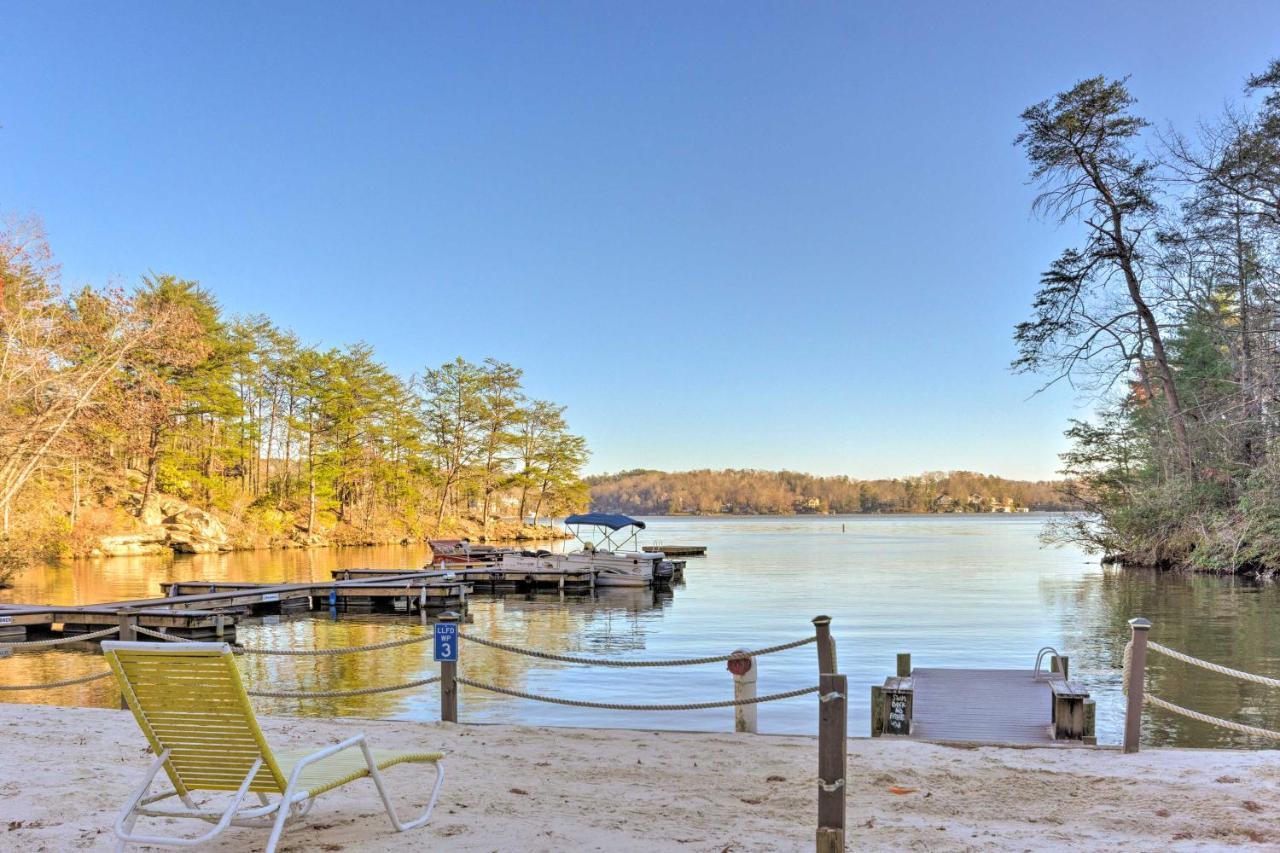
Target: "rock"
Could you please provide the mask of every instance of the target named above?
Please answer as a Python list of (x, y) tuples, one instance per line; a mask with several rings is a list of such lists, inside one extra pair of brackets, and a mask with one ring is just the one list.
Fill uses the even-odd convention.
[(225, 528), (219, 520), (209, 513), (172, 499), (160, 501), (160, 509), (172, 511), (163, 520), (169, 546), (175, 551), (181, 553), (211, 553), (232, 549), (232, 544)]
[(166, 533), (163, 530), (136, 534), (117, 535), (101, 537), (94, 551), (103, 556), (139, 556), (165, 554), (170, 550), (166, 543)]

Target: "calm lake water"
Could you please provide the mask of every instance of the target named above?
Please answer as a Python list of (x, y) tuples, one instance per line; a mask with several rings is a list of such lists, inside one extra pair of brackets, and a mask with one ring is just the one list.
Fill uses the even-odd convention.
[[(814, 614), (832, 615), (840, 667), (852, 684), (850, 733), (868, 733), (869, 688), (893, 673), (896, 652), (910, 651), (917, 666), (1032, 667), (1038, 648), (1050, 644), (1071, 657), (1072, 676), (1084, 682), (1097, 700), (1099, 742), (1119, 742), (1123, 712), (1120, 665), (1130, 616), (1142, 615), (1154, 621), (1153, 640), (1226, 665), (1280, 678), (1280, 585), (1235, 579), (1106, 569), (1074, 548), (1045, 548), (1037, 540), (1047, 516), (891, 516), (650, 519), (643, 542), (706, 544), (708, 557), (689, 559), (684, 583), (669, 591), (598, 590), (593, 597), (475, 593), (468, 630), (520, 645), (581, 655), (628, 659), (693, 657), (772, 645), (808, 635)], [(81, 561), (21, 575), (0, 601), (90, 603), (158, 595), (160, 581), (189, 579), (273, 581), (328, 580), (333, 567), (419, 567), (430, 554), (426, 546), (334, 549)], [(464, 644), (462, 670), (471, 677), (531, 692), (622, 703), (696, 702), (729, 698), (733, 687), (723, 664), (671, 669), (617, 669), (558, 664)], [(435, 674), (429, 643), (372, 653), (315, 658), (247, 657), (243, 664), (248, 683), (284, 689), (345, 688), (398, 683)], [(459, 713), (465, 721), (704, 730), (732, 729), (732, 709), (679, 713), (623, 713), (570, 708), (509, 698), (462, 687)], [(1179, 704), (1260, 726), (1280, 729), (1280, 697), (1260, 686), (1237, 682), (1155, 657), (1149, 679), (1151, 690)], [(315, 614), (242, 622), (238, 641), (249, 646), (346, 646), (422, 633), (419, 616)], [(263, 711), (300, 715), (438, 719), (438, 693), (433, 687), (338, 700), (258, 700)], [(72, 677), (102, 668), (100, 656), (88, 650), (13, 654), (0, 661), (0, 683), (28, 683)], [(1144, 739), (1156, 745), (1243, 747), (1271, 745), (1149, 710)], [(770, 693), (816, 683), (816, 654), (812, 645), (759, 659), (759, 691)], [(812, 733), (817, 727), (812, 696), (761, 705), (758, 720), (763, 732)], [(118, 694), (108, 680), (54, 691), (0, 694), (5, 701), (115, 706)]]

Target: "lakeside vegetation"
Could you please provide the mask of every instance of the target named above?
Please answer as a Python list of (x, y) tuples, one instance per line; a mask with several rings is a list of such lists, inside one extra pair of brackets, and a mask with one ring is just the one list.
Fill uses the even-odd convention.
[(578, 475), (588, 456), (584, 439), (569, 433), (562, 406), (525, 396), (519, 368), (491, 359), (477, 365), (458, 358), (409, 378), (392, 373), (362, 342), (335, 349), (311, 346), (264, 316), (228, 316), (201, 284), (170, 275), (149, 274), (132, 290), (86, 287), (63, 294), (56, 265), (37, 222), (11, 219), (0, 230), (0, 576), (40, 557), (89, 553), (229, 550), (234, 548), (382, 543), (445, 533), (517, 535), (525, 518), (553, 516), (586, 505), (586, 488)]
[(1054, 539), (1076, 541), (1124, 563), (1225, 572), (1272, 573), (1280, 569), (1280, 244), (1280, 61), (1247, 80), (1244, 105), (1228, 105), (1220, 116), (1200, 122), (1189, 135), (1174, 129), (1156, 131), (1137, 110), (1126, 80), (1089, 79), (1023, 112), (1024, 131), (1017, 137), (1041, 190), (1034, 207), (1054, 222), (1078, 224), (1080, 237), (1043, 272), (1031, 319), (1015, 329), (1020, 355), (1013, 367), (1087, 390), (1102, 400), (1098, 417), (1071, 423), (1072, 449), (1063, 456), (1069, 494), (1089, 511), (1052, 531)]
[(964, 471), (930, 473), (895, 479), (859, 480), (844, 476), (821, 477), (797, 472), (725, 469), (678, 472), (635, 470), (587, 478), (593, 510), (651, 515), (678, 514), (907, 513), (968, 512), (1003, 512), (1024, 510), (1064, 510), (1078, 507), (1063, 494), (1060, 483), (1019, 481)]

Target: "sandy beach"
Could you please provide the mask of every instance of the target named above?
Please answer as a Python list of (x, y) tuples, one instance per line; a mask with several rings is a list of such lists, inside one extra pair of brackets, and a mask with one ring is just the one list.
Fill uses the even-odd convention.
[[(447, 750), (448, 780), (435, 816), (426, 828), (402, 835), (390, 830), (368, 779), (323, 796), (310, 816), (287, 834), (281, 850), (604, 851), (803, 851), (813, 849), (816, 740), (805, 737), (462, 725), (266, 717), (262, 723), (274, 745), (329, 744), (362, 729), (378, 747), (419, 745)], [(964, 748), (886, 740), (854, 739), (849, 744), (849, 850), (1212, 849), (1249, 844), (1280, 848), (1276, 798), (1280, 775), (1275, 752), (1152, 750), (1126, 757), (1115, 750)], [(114, 813), (148, 762), (145, 745), (131, 717), (118, 711), (2, 704), (0, 708), (0, 849), (30, 851), (109, 850)], [(425, 802), (425, 775), (401, 766), (388, 774), (405, 808)], [(235, 827), (207, 850), (238, 851), (261, 849), (265, 832)]]

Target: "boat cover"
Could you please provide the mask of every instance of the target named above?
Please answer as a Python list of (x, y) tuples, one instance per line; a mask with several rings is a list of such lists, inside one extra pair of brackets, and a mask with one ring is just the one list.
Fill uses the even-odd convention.
[(646, 526), (644, 522), (624, 515), (592, 512), (584, 514), (573, 515), (566, 518), (564, 523), (576, 525), (580, 524), (606, 527), (615, 531), (623, 528), (633, 526), (643, 530)]

